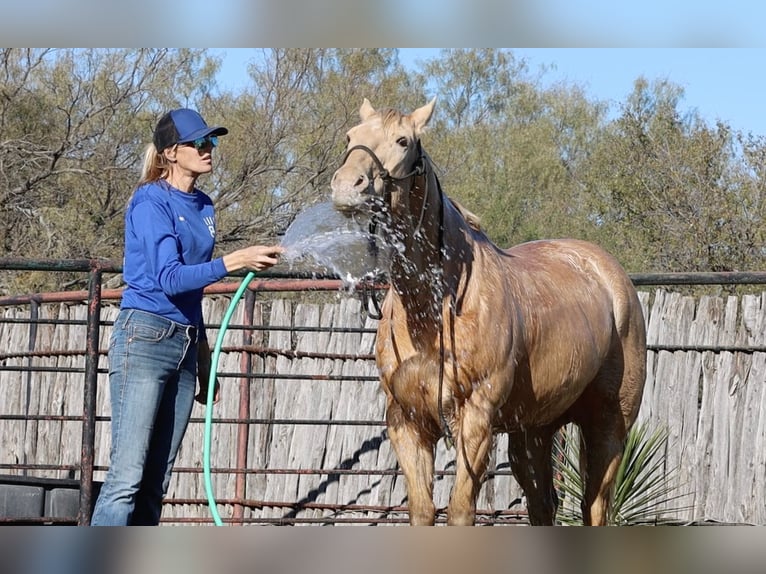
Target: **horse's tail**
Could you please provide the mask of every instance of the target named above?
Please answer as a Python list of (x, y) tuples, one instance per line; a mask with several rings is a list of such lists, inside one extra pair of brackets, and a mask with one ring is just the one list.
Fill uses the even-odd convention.
[(646, 332), (644, 315), (643, 310), (634, 285), (626, 273), (627, 281), (623, 290), (621, 290), (621, 296), (615, 303), (615, 318), (620, 317), (620, 321), (616, 321), (617, 331), (623, 339), (627, 338), (631, 334), (637, 337), (638, 341), (641, 346), (645, 347), (646, 343)]
[(612, 298), (615, 331), (619, 342), (624, 369), (620, 393), (621, 406), (627, 427), (631, 426), (636, 419), (642, 398), (646, 374), (646, 330), (643, 310), (635, 286), (616, 258), (608, 277)]
[[(629, 276), (615, 257), (605, 251), (602, 260), (607, 264), (601, 267), (600, 272), (611, 293), (613, 313), (616, 331), (620, 338), (624, 340), (631, 334), (638, 336), (641, 343), (645, 344), (645, 331), (643, 311), (634, 285)], [(638, 331), (636, 334), (631, 331)]]

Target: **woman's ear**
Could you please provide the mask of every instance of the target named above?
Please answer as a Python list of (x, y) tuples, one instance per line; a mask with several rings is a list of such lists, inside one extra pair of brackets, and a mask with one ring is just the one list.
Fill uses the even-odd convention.
[(173, 145), (163, 150), (162, 153), (168, 161), (172, 163), (176, 162), (177, 149), (178, 145)]

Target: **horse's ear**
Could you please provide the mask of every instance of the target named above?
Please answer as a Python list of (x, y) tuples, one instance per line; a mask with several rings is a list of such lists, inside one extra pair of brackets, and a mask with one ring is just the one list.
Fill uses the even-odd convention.
[(435, 107), (436, 97), (434, 97), (429, 103), (417, 109), (410, 114), (412, 120), (415, 126), (416, 132), (420, 135), (430, 120), (432, 116)]
[(367, 98), (365, 98), (360, 108), (359, 114), (362, 121), (364, 121), (376, 112)]

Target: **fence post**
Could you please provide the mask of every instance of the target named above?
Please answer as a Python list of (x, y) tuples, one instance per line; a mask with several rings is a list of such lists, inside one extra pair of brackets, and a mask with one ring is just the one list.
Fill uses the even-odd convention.
[[(239, 424), (237, 428), (237, 444), (236, 467), (238, 471), (242, 471), (247, 468), (249, 433), (249, 424)], [(235, 502), (232, 516), (236, 524), (243, 525), (244, 507), (239, 501), (245, 499), (246, 493), (247, 476), (244, 472), (238, 472), (235, 481)], [(246, 375), (239, 379), (239, 411), (238, 415), (240, 420), (247, 420), (250, 416), (250, 391), (251, 381)], [(251, 289), (247, 289), (244, 296), (243, 323), (247, 326), (254, 325), (255, 292)], [(240, 366), (240, 373), (248, 374), (252, 372), (252, 353), (244, 350), (241, 355)], [(242, 334), (242, 343), (245, 347), (253, 346), (253, 330), (245, 329)]]
[[(31, 353), (26, 362), (28, 370), (25, 379), (24, 413), (27, 421), (24, 427), (24, 441), (23, 458), (22, 462), (25, 467), (22, 472), (22, 476), (28, 476), (28, 471), (26, 467), (28, 463), (28, 451), (27, 444), (29, 429), (29, 420), (33, 374), (32, 368), (33, 364), (33, 359), (32, 354), (35, 350), (37, 340), (37, 336), (40, 302), (33, 297), (30, 301), (30, 320), (28, 342), (27, 350)], [(38, 423), (35, 423), (35, 428), (37, 428)]]
[(89, 280), (87, 330), (85, 368), (82, 440), (80, 484), (80, 504), (78, 518), (78, 525), (89, 525), (91, 517), (95, 442), (95, 423), (99, 353), (101, 309), (101, 292), (102, 270), (97, 263), (90, 269)]

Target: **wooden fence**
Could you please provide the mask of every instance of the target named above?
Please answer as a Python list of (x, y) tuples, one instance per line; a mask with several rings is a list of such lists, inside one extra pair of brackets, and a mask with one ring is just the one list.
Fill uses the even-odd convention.
[[(215, 405), (211, 455), (214, 492), (221, 517), (239, 523), (392, 523), (407, 522), (405, 486), (385, 431), (383, 393), (379, 390), (373, 356), (376, 321), (363, 315), (357, 298), (338, 294), (326, 302), (307, 303), (298, 298), (257, 298), (251, 324), (241, 304), (226, 334), (218, 370), (223, 386), (221, 401)], [(667, 427), (666, 468), (686, 510), (664, 512), (677, 520), (766, 524), (766, 333), (766, 295), (691, 297), (660, 289), (640, 292), (648, 329), (648, 378), (639, 418), (652, 428)], [(78, 479), (82, 439), (83, 392), (86, 304), (47, 304), (40, 306), (35, 333), (30, 338), (29, 307), (6, 307), (0, 326), (0, 473)], [(164, 521), (178, 523), (210, 522), (202, 474), (205, 408), (195, 405), (191, 424), (180, 453), (163, 517)], [(496, 437), (488, 476), (478, 499), (479, 523), (524, 523), (523, 495), (509, 472), (506, 435)], [(109, 453), (109, 395), (105, 354), (99, 362), (94, 480), (103, 480)], [(440, 442), (437, 451), (436, 503), (439, 508), (447, 506), (455, 455)], [(229, 305), (228, 296), (206, 297), (205, 316), (216, 326)], [(106, 350), (117, 306), (103, 304), (100, 349)], [(208, 337), (215, 342), (218, 332), (212, 327)]]

